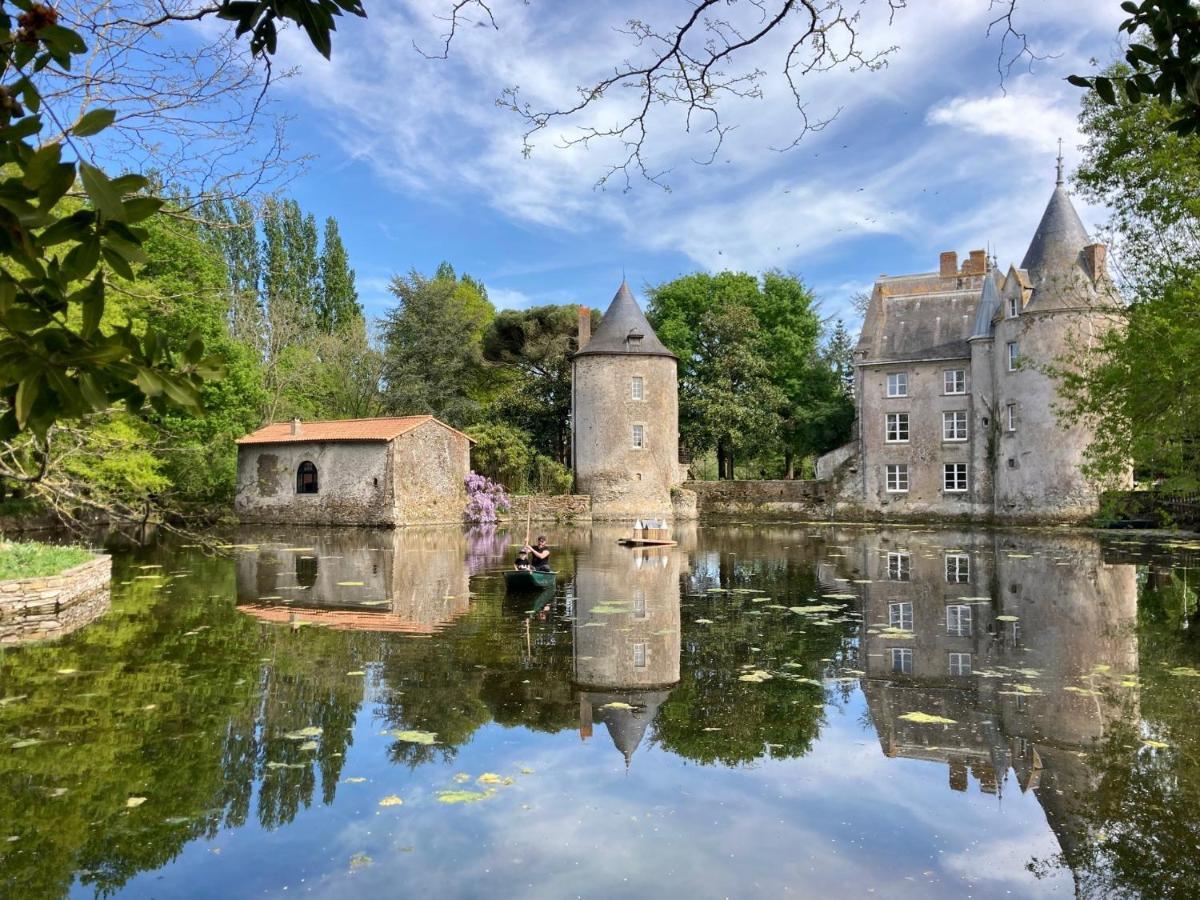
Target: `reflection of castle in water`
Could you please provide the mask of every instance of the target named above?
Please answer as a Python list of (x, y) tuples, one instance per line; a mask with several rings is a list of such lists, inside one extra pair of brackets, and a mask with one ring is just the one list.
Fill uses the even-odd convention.
[(591, 553), (579, 559), (575, 582), (574, 681), (579, 697), (581, 738), (590, 739), (596, 722), (603, 724), (628, 765), (658, 710), (680, 678), (680, 573), (683, 554), (678, 547), (625, 549), (615, 545), (615, 534), (600, 531), (593, 534)]
[(410, 529), (380, 530), (357, 528), (283, 533), (283, 542), (267, 533), (243, 533), (242, 539), (257, 538), (261, 543), (246, 545), (237, 562), (237, 600), (239, 609), (266, 622), (298, 624), (307, 623), (336, 629), (431, 634), (469, 609), (468, 540), (460, 529)]
[[(1082, 836), (1071, 808), (1085, 800), (1099, 778), (1082, 757), (1117, 722), (1136, 714), (1137, 690), (1126, 677), (1138, 671), (1137, 594), (1134, 566), (1105, 564), (1098, 542), (1082, 537), (939, 532), (930, 542), (911, 532), (882, 532), (869, 536), (853, 549), (853, 563), (863, 583), (862, 685), (884, 754), (946, 763), (951, 789), (965, 792), (972, 776), (984, 792), (1000, 794), (1012, 769), (1021, 792), (1032, 789), (1067, 855)], [(900, 718), (915, 711), (953, 720), (953, 725), (916, 722)]]

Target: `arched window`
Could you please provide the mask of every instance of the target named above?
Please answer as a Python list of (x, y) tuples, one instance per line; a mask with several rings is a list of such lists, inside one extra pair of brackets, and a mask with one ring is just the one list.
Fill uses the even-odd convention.
[(315, 464), (310, 461), (304, 461), (299, 466), (297, 472), (296, 492), (299, 494), (314, 494), (318, 493), (318, 472)]

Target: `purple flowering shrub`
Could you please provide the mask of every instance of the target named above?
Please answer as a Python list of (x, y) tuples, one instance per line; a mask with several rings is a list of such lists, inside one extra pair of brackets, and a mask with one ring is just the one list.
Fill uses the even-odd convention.
[(499, 513), (506, 512), (511, 508), (509, 498), (503, 486), (482, 475), (473, 471), (465, 478), (465, 483), (468, 499), (464, 513), (465, 520), (472, 523), (495, 523), (498, 519)]

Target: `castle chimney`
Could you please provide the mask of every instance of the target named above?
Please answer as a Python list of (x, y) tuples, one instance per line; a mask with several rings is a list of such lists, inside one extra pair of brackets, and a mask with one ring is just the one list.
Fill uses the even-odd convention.
[(589, 308), (581, 306), (578, 309), (578, 349), (581, 350), (590, 342), (591, 332), (591, 313)]
[(978, 249), (970, 251), (968, 260), (964, 261), (962, 268), (962, 273), (966, 275), (981, 275), (986, 274), (987, 268), (987, 261), (986, 250)]
[(1108, 274), (1106, 265), (1107, 251), (1106, 245), (1102, 243), (1093, 243), (1084, 247), (1082, 251), (1086, 270), (1093, 282), (1106, 278)]
[(939, 274), (943, 277), (952, 277), (958, 274), (957, 251), (947, 251), (940, 254), (940, 267)]
[(299, 435), (301, 432), (301, 420), (298, 418), (293, 418), (291, 424), (291, 435)]

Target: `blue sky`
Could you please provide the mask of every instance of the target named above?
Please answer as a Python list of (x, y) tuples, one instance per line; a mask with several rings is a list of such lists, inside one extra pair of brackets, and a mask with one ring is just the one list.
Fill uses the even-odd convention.
[[(437, 46), (445, 0), (368, 2), (369, 19), (341, 23), (330, 64), (319, 58), (295, 35), (285, 35), (281, 53), (300, 73), (276, 86), (275, 100), (289, 116), (292, 149), (315, 159), (287, 189), (316, 216), (334, 215), (341, 225), (367, 311), (375, 316), (388, 307), (387, 279), (411, 268), (429, 272), (443, 258), (484, 281), (497, 307), (569, 302), (605, 307), (625, 272), (639, 297), (647, 286), (696, 270), (781, 268), (797, 273), (817, 290), (824, 312), (857, 322), (847, 299), (879, 275), (932, 270), (941, 250), (992, 247), (1002, 266), (1019, 261), (1052, 189), (1057, 138), (1062, 137), (1068, 167), (1078, 160), (1078, 92), (1062, 78), (1117, 55), (1116, 27), (1122, 15), (1115, 0), (1030, 0), (1019, 7), (1019, 21), (1046, 60), (1016, 68), (1001, 84), (988, 0), (917, 1), (888, 24), (884, 2), (866, 4), (860, 26), (868, 47), (898, 46), (881, 72), (836, 70), (807, 77), (801, 83), (815, 116), (841, 112), (823, 132), (807, 134), (793, 151), (775, 151), (797, 132), (798, 115), (781, 77), (779, 42), (768, 43), (742, 62), (767, 69), (762, 99), (731, 102), (722, 113), (735, 127), (711, 166), (691, 162), (709, 152), (709, 137), (684, 132), (672, 113), (654, 119), (648, 151), (652, 163), (669, 171), (670, 191), (636, 180), (629, 191), (594, 187), (619, 148), (556, 149), (552, 134), (541, 136), (530, 158), (522, 157), (519, 119), (494, 103), (504, 87), (517, 84), (527, 98), (550, 106), (567, 103), (576, 87), (638, 52), (617, 29), (631, 13), (631, 3), (493, 3), (499, 28), (465, 28), (447, 60), (426, 60), (412, 45)], [(638, 16), (659, 23), (678, 21), (685, 2), (637, 3)], [(613, 121), (630, 98), (616, 94), (596, 115), (596, 122)], [(1089, 228), (1103, 221), (1104, 211), (1077, 204)]]

